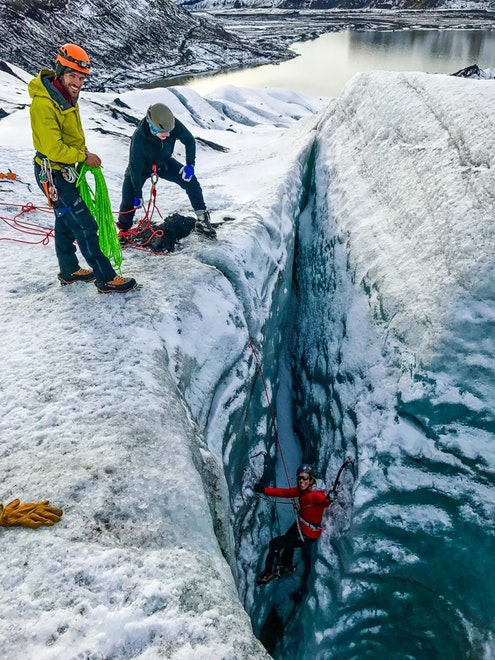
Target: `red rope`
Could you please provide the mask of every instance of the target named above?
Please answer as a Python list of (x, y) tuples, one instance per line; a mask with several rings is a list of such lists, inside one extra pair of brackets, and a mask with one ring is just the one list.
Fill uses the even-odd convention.
[[(155, 237), (161, 237), (165, 234), (162, 229), (153, 229), (152, 220), (155, 210), (163, 221), (163, 218), (156, 204), (156, 185), (158, 178), (156, 171), (156, 165), (153, 165), (153, 174), (151, 178), (151, 187), (150, 198), (148, 202), (144, 216), (135, 227), (126, 231), (120, 231), (119, 236), (130, 239), (130, 243), (123, 246), (156, 254), (165, 254), (156, 252), (146, 247)], [(152, 233), (146, 241), (137, 244), (131, 240), (136, 237), (148, 230)], [(129, 210), (120, 214), (132, 213), (133, 209)]]
[(53, 228), (44, 227), (23, 221), (20, 221), (21, 216), (32, 211), (38, 210), (38, 211), (51, 213), (52, 209), (48, 207), (37, 207), (30, 202), (24, 205), (18, 204), (4, 203), (0, 202), (1, 206), (15, 207), (22, 209), (12, 218), (8, 218), (0, 215), (0, 219), (12, 229), (28, 235), (42, 237), (36, 241), (31, 241), (7, 237), (0, 237), (0, 241), (7, 240), (20, 243), (34, 245), (40, 244), (47, 245), (54, 232)]
[[(156, 204), (156, 184), (158, 180), (156, 173), (156, 166), (154, 166), (154, 172), (151, 180), (152, 184), (150, 198), (144, 216), (135, 227), (126, 232), (120, 232), (119, 236), (131, 239), (124, 247), (168, 257), (170, 253), (157, 252), (146, 246), (156, 237), (162, 237), (164, 233), (162, 229), (153, 229), (152, 220), (155, 211), (163, 221), (163, 218)], [(33, 245), (41, 244), (46, 246), (54, 235), (54, 229), (19, 221), (20, 217), (24, 214), (36, 210), (48, 213), (53, 213), (52, 207), (38, 207), (29, 202), (25, 205), (0, 202), (0, 205), (21, 208), (20, 212), (11, 219), (0, 215), (0, 220), (16, 231), (35, 236), (41, 236), (39, 241), (31, 241), (7, 237), (0, 237), (0, 241), (10, 241)], [(147, 240), (138, 244), (132, 241), (132, 237), (142, 234), (149, 229), (151, 233)], [(120, 214), (131, 213), (133, 209), (124, 212), (112, 211)]]
[[(255, 358), (258, 368), (258, 370), (261, 376), (272, 422), (274, 429), (276, 440), (282, 463), (289, 488), (291, 487), (290, 480), (279, 436), (275, 418), (271, 404), (269, 395), (260, 360), (251, 340), (248, 341), (249, 345)], [(304, 537), (300, 528), (298, 512), (298, 504), (294, 498), (290, 498), (292, 503), (295, 520), (299, 536), (302, 542), (304, 542)]]
[(265, 379), (259, 358), (251, 340), (248, 341), (249, 345), (253, 353), (260, 374), (262, 379), (264, 389), (273, 426), (277, 444), (281, 459), (287, 481), (289, 487), (291, 487), (290, 479), (281, 444), (276, 422), (271, 404)]

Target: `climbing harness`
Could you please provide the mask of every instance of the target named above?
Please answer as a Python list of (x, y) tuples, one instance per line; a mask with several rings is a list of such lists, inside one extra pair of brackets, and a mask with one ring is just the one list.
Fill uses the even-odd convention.
[(322, 530), (322, 526), (319, 524), (315, 524), (308, 521), (304, 519), (300, 513), (299, 512), (298, 517), (299, 521), (303, 523), (305, 525), (312, 530), (316, 532), (320, 532)]
[(43, 158), (40, 165), (41, 169), (39, 177), (40, 183), (41, 183), (46, 196), (50, 207), (53, 207), (54, 203), (58, 200), (58, 191), (54, 183), (52, 168), (49, 159)]
[[(97, 222), (99, 243), (101, 249), (104, 255), (109, 259), (116, 270), (121, 274), (122, 256), (122, 250), (118, 239), (116, 227), (113, 218), (108, 191), (101, 167), (93, 168), (86, 164), (82, 164), (76, 183), (76, 186), (79, 190), (81, 197), (91, 214)], [(95, 187), (94, 191), (89, 185), (86, 178), (88, 172), (93, 175), (95, 183)], [(67, 176), (71, 176), (73, 168), (68, 167), (64, 168)]]

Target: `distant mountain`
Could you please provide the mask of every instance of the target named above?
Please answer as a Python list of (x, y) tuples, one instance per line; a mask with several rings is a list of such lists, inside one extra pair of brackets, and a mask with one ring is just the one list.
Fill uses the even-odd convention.
[(465, 9), (470, 11), (474, 10), (495, 9), (495, 0), (183, 0), (179, 1), (179, 5), (192, 9), (216, 10), (225, 8), (244, 9), (268, 9), (272, 8), (287, 9), (331, 9), (335, 8), (344, 9), (374, 9), (378, 8), (391, 9), (427, 10), (432, 9)]
[(117, 90), (157, 79), (180, 75), (280, 61), (288, 57), (285, 46), (243, 41), (241, 37), (228, 32), (213, 20), (192, 15), (171, 0), (79, 0), (0, 0), (0, 57), (34, 74), (42, 67), (52, 68), (58, 46), (67, 42), (77, 43), (86, 49), (91, 58), (92, 70), (87, 86), (94, 90)]
[[(12, 63), (33, 74), (43, 67), (52, 68), (58, 47), (65, 42), (74, 42), (84, 47), (90, 56), (93, 70), (86, 86), (95, 91), (120, 91), (166, 78), (221, 71), (283, 61), (295, 56), (288, 46), (296, 41), (313, 38), (332, 29), (368, 28), (378, 20), (376, 11), (372, 17), (363, 9), (378, 7), (388, 8), (387, 26), (394, 23), (395, 9), (403, 9), (402, 24), (412, 24), (429, 13), (412, 10), (465, 7), (466, 12), (450, 12), (458, 15), (483, 14), (472, 9), (495, 9), (495, 0), (174, 0), (25, 0), (0, 0), (0, 59)], [(315, 24), (307, 17), (319, 15), (307, 9), (341, 8), (341, 12), (325, 16)], [(221, 16), (201, 14), (192, 10), (210, 10), (234, 8)], [(265, 12), (253, 11), (248, 17), (235, 13), (235, 8), (256, 9), (265, 8)], [(286, 15), (274, 17), (274, 21), (267, 20), (272, 13), (266, 9), (286, 9)]]

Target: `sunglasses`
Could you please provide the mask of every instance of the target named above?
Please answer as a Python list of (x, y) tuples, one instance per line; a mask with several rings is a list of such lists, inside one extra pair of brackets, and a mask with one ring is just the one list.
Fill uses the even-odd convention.
[(152, 123), (148, 121), (149, 126), (152, 133), (152, 134), (156, 136), (160, 134), (167, 134), (167, 135), (171, 132), (167, 131), (165, 131), (161, 129), (156, 128)]
[(309, 481), (310, 478), (308, 477), (298, 476), (297, 479), (299, 481)]

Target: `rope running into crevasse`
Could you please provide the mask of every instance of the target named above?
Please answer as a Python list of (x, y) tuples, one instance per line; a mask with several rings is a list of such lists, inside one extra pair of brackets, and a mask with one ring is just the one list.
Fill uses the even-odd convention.
[(287, 481), (289, 487), (291, 487), (290, 479), (281, 444), (277, 426), (269, 395), (260, 360), (255, 348), (251, 340), (248, 341), (249, 345), (254, 356), (262, 381), (273, 426), (278, 449), (281, 459)]
[[(287, 467), (280, 439), (276, 422), (269, 395), (260, 360), (253, 343), (250, 338), (248, 343), (254, 356), (262, 381), (273, 426), (277, 445), (287, 482), (289, 488), (291, 488), (291, 484)], [(299, 524), (298, 509), (298, 504), (295, 498), (291, 498), (295, 519), (299, 535), (302, 541), (305, 541)]]

